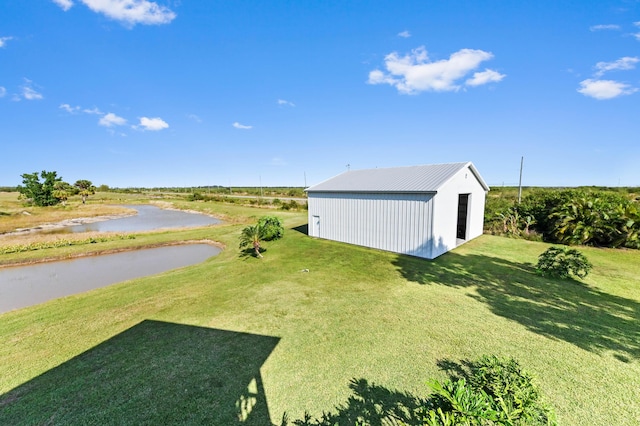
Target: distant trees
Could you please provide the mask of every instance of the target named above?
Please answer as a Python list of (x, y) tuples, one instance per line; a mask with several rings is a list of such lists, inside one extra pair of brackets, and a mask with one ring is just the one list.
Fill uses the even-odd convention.
[(58, 176), (56, 171), (42, 171), (39, 175), (37, 172), (22, 174), (22, 185), (17, 186), (17, 190), (20, 194), (20, 198), (26, 200), (27, 203), (39, 206), (53, 206), (61, 203), (64, 205), (70, 196), (81, 194), (83, 205), (89, 195), (95, 194), (96, 190), (91, 181), (87, 180), (78, 180), (73, 186), (63, 180)]
[(96, 187), (92, 183), (91, 181), (87, 180), (77, 180), (74, 184), (82, 198), (82, 203), (85, 204), (86, 200), (89, 195), (93, 195), (96, 191)]
[(57, 199), (64, 205), (65, 205), (68, 198), (72, 195), (76, 193), (76, 189), (70, 185), (66, 182), (62, 181), (56, 181), (54, 187), (53, 196)]
[[(62, 178), (57, 176), (57, 172), (48, 172), (43, 170), (38, 176), (38, 172), (22, 174), (23, 184), (18, 186), (17, 189), (21, 196), (29, 202), (37, 206), (50, 206), (58, 204), (62, 201), (53, 194), (57, 191), (55, 183), (62, 182)], [(43, 182), (39, 181), (42, 177)]]

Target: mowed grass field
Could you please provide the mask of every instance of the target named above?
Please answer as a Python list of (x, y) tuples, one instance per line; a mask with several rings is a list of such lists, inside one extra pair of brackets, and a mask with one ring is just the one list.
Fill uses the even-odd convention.
[[(228, 224), (194, 230), (141, 234), (131, 241), (112, 241), (65, 249), (70, 251), (97, 250), (120, 244), (144, 245), (160, 241), (211, 239), (227, 246), (221, 254), (201, 264), (119, 284), (0, 315), (0, 424), (137, 424), (141, 423), (278, 424), (285, 411), (294, 420), (306, 411), (316, 416), (347, 401), (349, 380), (362, 378), (388, 389), (427, 395), (427, 379), (448, 377), (439, 366), (488, 354), (515, 357), (535, 378), (562, 425), (640, 425), (640, 304), (639, 251), (579, 248), (595, 266), (584, 282), (553, 280), (536, 275), (533, 266), (548, 244), (489, 236), (480, 237), (432, 261), (312, 238), (305, 235), (306, 213), (289, 213), (207, 203), (180, 202), (178, 206), (233, 218)], [(284, 239), (265, 244), (264, 260), (244, 255), (236, 248), (243, 225), (271, 212), (284, 218), (287, 229)], [(30, 256), (51, 257), (58, 249), (48, 249)]]

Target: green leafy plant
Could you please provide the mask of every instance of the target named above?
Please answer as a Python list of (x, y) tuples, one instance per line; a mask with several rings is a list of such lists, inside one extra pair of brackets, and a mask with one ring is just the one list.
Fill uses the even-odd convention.
[(586, 277), (592, 268), (592, 264), (588, 260), (582, 253), (577, 250), (566, 247), (551, 247), (539, 256), (536, 268), (539, 273), (544, 276), (549, 276), (561, 278), (568, 278), (572, 275), (581, 278)]
[(554, 416), (550, 408), (542, 402), (540, 393), (534, 383), (531, 375), (520, 367), (519, 363), (514, 358), (501, 358), (486, 355), (475, 361), (466, 363), (465, 377), (453, 378), (442, 383), (435, 381), (428, 383), (433, 391), (423, 418), (422, 424), (431, 426), (466, 425), (555, 425)]
[(640, 205), (634, 196), (616, 191), (591, 188), (563, 189), (538, 189), (531, 192), (519, 203), (512, 197), (488, 197), (485, 215), (485, 229), (488, 233), (532, 239), (541, 238), (545, 241), (570, 245), (584, 245), (615, 248), (620, 247), (640, 249)]
[[(475, 361), (465, 361), (461, 364), (455, 363), (458, 371), (444, 382), (432, 381), (428, 382), (432, 392), (426, 400), (408, 393), (390, 390), (362, 379), (351, 381), (350, 387), (353, 392), (346, 403), (337, 407), (335, 413), (325, 411), (320, 418), (314, 419), (306, 412), (304, 418), (292, 422), (296, 426), (374, 425), (448, 426), (461, 425), (475, 426), (486, 425), (556, 425), (553, 412), (543, 401), (531, 375), (520, 367), (517, 361), (512, 358), (499, 358), (495, 356), (484, 356)], [(288, 425), (288, 416), (284, 415), (281, 425)]]
[(274, 216), (264, 216), (259, 219), (257, 225), (247, 226), (242, 230), (240, 238), (240, 250), (248, 246), (252, 246), (254, 251), (254, 255), (259, 258), (263, 257), (261, 253), (261, 243), (264, 241), (270, 241), (278, 239), (282, 237), (284, 232), (284, 228), (280, 219)]
[[(30, 204), (38, 206), (51, 206), (59, 204), (63, 199), (55, 197), (54, 192), (58, 190), (55, 183), (62, 182), (62, 178), (57, 176), (57, 172), (48, 172), (43, 170), (38, 176), (38, 172), (22, 174), (23, 184), (18, 186), (17, 189), (21, 198), (26, 200)], [(40, 182), (40, 177), (45, 181)], [(64, 195), (59, 192), (56, 195)]]
[(240, 238), (240, 243), (239, 248), (243, 249), (248, 246), (252, 246), (256, 257), (261, 258), (263, 257), (261, 253), (261, 243), (264, 239), (265, 235), (265, 228), (259, 224), (254, 225), (245, 227), (242, 231)]
[(284, 227), (282, 221), (278, 217), (274, 216), (262, 216), (258, 221), (258, 225), (264, 228), (264, 232), (263, 241), (270, 241), (280, 239), (284, 234)]
[(514, 358), (503, 359), (493, 356), (485, 355), (477, 361), (470, 363), (471, 374), (470, 379), (471, 386), (487, 394), (497, 405), (497, 410), (500, 418), (511, 421), (516, 420), (526, 420), (525, 424), (547, 424), (550, 411), (545, 405), (540, 403), (541, 395), (538, 389), (534, 384), (532, 376), (520, 366)]

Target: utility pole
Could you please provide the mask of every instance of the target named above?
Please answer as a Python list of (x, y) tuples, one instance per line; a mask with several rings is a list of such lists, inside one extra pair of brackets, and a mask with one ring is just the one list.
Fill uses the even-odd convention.
[(521, 160), (520, 168), (519, 183), (518, 200), (518, 204), (522, 203), (521, 202), (522, 190), (522, 180), (523, 162), (524, 158), (522, 155)]

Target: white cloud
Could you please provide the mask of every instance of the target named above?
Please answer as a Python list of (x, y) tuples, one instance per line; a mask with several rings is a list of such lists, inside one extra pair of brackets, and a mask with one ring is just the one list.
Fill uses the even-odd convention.
[(239, 122), (235, 122), (231, 125), (235, 128), (238, 129), (243, 129), (245, 130), (252, 129), (253, 126), (240, 124)]
[[(632, 34), (636, 39), (636, 40), (640, 41), (640, 32)], [(640, 27), (640, 21), (636, 22), (634, 22), (634, 25), (638, 27)]]
[(194, 114), (188, 114), (187, 117), (191, 120), (198, 123), (202, 123), (202, 120), (198, 115)]
[(5, 87), (1, 86), (0, 87), (0, 98), (4, 97), (5, 96), (7, 92)]
[(95, 108), (89, 109), (86, 108), (81, 111), (87, 114), (100, 115), (102, 115), (105, 114), (101, 112), (98, 108), (94, 107)]
[[(462, 49), (454, 53), (447, 60), (430, 61), (426, 50), (423, 45), (404, 56), (400, 57), (396, 51), (385, 57), (385, 67), (388, 73), (378, 70), (370, 71), (368, 84), (388, 84), (394, 86), (400, 93), (413, 94), (425, 91), (458, 91), (461, 87), (459, 81), (478, 66), (482, 62), (493, 58), (493, 53), (471, 49)], [(477, 81), (473, 78), (467, 81), (484, 84), (494, 80), (490, 79), (490, 74), (481, 74)], [(487, 80), (483, 83), (479, 83), (482, 78)]]
[(277, 101), (278, 105), (288, 106), (295, 107), (295, 104), (292, 102), (285, 100), (281, 99), (278, 99)]
[(620, 26), (615, 24), (598, 24), (600, 25), (595, 25), (590, 27), (589, 30), (593, 32), (595, 31), (608, 30), (620, 30)]
[(166, 7), (159, 5), (155, 2), (146, 0), (80, 0), (93, 11), (97, 13), (101, 13), (110, 18), (130, 25), (141, 24), (166, 24), (175, 19), (176, 15), (173, 11)]
[(403, 38), (407, 38), (411, 37), (410, 31), (406, 30), (397, 34), (398, 36)]
[(95, 115), (105, 115), (105, 114), (95, 107), (90, 109), (88, 108), (83, 108), (80, 106), (72, 106), (69, 104), (60, 104), (59, 108), (64, 110), (71, 114), (75, 114), (81, 112), (86, 114)]
[(113, 113), (108, 113), (99, 119), (99, 125), (107, 127), (120, 126), (125, 125), (128, 121), (122, 117), (120, 117)]
[(638, 91), (639, 90), (626, 84), (611, 80), (600, 80), (588, 79), (580, 82), (581, 89), (576, 90), (586, 96), (588, 96), (600, 100), (612, 99), (624, 95), (628, 95)]
[(32, 87), (33, 83), (31, 80), (25, 78), (25, 84), (21, 87), (22, 91), (22, 97), (27, 100), (40, 100), (44, 98), (44, 96)]
[(0, 37), (0, 48), (5, 47), (7, 41), (11, 40), (14, 38), (12, 37), (9, 36), (5, 37)]
[(640, 59), (637, 57), (624, 57), (612, 62), (599, 62), (595, 65), (596, 71), (595, 76), (600, 77), (605, 73), (609, 71), (618, 70), (630, 70), (635, 68), (636, 63), (640, 62)]
[(482, 72), (478, 72), (474, 73), (472, 78), (466, 80), (465, 84), (469, 86), (477, 86), (493, 82), (498, 82), (502, 80), (506, 75), (502, 74), (490, 69), (486, 69), (486, 70)]
[(141, 117), (138, 127), (142, 127), (144, 130), (157, 131), (168, 128), (169, 124), (160, 118), (158, 117), (155, 118)]
[(39, 100), (43, 99), (43, 95), (32, 88), (30, 87), (23, 87), (23, 97), (28, 100)]
[(68, 11), (74, 4), (72, 0), (53, 0), (54, 4), (55, 3), (65, 11)]
[(73, 107), (68, 104), (61, 104), (59, 107), (59, 108), (64, 110), (71, 114), (74, 114), (78, 112), (81, 108), (78, 106)]

